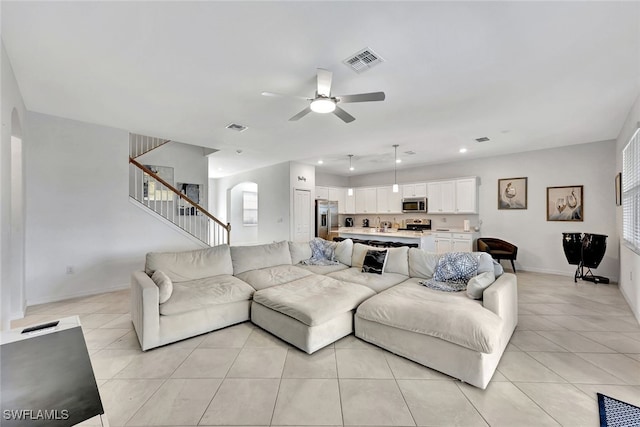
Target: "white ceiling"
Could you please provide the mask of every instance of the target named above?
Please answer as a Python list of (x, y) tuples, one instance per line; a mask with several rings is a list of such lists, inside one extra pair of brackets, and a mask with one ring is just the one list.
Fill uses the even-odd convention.
[[(211, 158), (211, 174), (218, 177), (289, 160), (314, 163), (322, 157), (322, 171), (348, 175), (348, 154), (354, 154), (354, 174), (393, 169), (393, 144), (398, 144), (403, 167), (544, 148), (614, 139), (640, 90), (640, 2), (632, 2), (318, 2), (20, 2), (2, 1), (2, 36), (28, 110), (80, 120), (219, 149)], [(287, 120), (308, 105), (304, 100), (260, 96), (263, 90), (312, 97), (317, 67), (333, 70), (333, 94), (385, 91), (386, 101), (342, 105), (357, 120), (347, 125), (333, 115), (310, 114), (295, 123)], [(374, 49), (386, 62), (359, 75), (341, 62), (364, 47)], [(224, 128), (232, 122), (250, 127), (242, 134)], [(486, 136), (492, 141), (478, 144), (473, 139)], [(469, 150), (464, 156), (458, 152), (463, 146)]]

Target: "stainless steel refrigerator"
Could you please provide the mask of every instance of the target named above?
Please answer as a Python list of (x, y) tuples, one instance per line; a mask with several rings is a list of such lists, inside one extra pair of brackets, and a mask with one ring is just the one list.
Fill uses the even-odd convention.
[(320, 237), (326, 240), (330, 240), (334, 237), (338, 235), (338, 230), (339, 226), (338, 221), (338, 202), (319, 199), (316, 202), (316, 231), (315, 236)]

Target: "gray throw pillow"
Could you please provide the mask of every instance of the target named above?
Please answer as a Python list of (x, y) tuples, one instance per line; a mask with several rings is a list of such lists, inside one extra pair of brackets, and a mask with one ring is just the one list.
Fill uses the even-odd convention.
[(496, 279), (493, 271), (488, 271), (480, 274), (470, 279), (467, 285), (466, 291), (468, 296), (473, 299), (482, 299), (484, 290), (490, 286)]
[(496, 279), (501, 276), (504, 272), (503, 268), (499, 262), (495, 260), (493, 260), (494, 274)]
[(162, 304), (166, 302), (170, 297), (172, 293), (173, 289), (173, 285), (171, 279), (163, 272), (159, 270), (156, 270), (151, 277), (151, 278), (158, 287), (159, 289), (159, 303)]

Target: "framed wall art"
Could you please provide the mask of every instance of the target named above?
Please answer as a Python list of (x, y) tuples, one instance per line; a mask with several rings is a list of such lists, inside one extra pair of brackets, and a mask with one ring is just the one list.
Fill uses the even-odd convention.
[(584, 221), (584, 210), (583, 185), (577, 185), (575, 186), (547, 187), (547, 221)]
[[(178, 182), (175, 187), (183, 194), (196, 204), (200, 204), (200, 185), (196, 184), (184, 183)], [(180, 198), (178, 204), (178, 215), (197, 215), (197, 209), (189, 203), (185, 199)]]
[[(143, 179), (143, 196), (145, 200), (156, 201), (173, 201), (173, 193), (167, 189), (164, 185), (151, 176), (144, 172)], [(174, 179), (174, 171), (173, 167), (150, 165), (143, 165), (170, 185), (173, 185)]]
[(507, 210), (514, 209), (527, 209), (527, 191), (528, 177), (520, 177), (516, 178), (498, 179), (498, 209), (503, 209)]

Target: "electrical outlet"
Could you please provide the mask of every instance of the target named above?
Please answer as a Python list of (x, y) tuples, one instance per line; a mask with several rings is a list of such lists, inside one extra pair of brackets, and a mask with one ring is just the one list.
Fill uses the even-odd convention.
[(442, 220), (443, 223), (446, 223), (447, 222), (447, 218), (445, 217), (443, 217)]
[(75, 272), (75, 270), (73, 266), (67, 266), (66, 269), (66, 274), (74, 274)]

